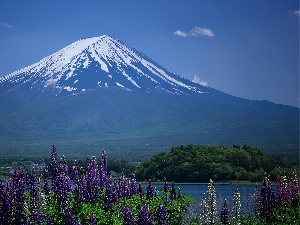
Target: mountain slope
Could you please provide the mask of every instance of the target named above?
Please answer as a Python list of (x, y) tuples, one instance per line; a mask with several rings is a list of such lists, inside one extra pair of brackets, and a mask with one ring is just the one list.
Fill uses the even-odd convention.
[(48, 155), (49, 147), (54, 143), (64, 154), (76, 157), (84, 157), (88, 154), (96, 154), (101, 148), (106, 148), (110, 155), (139, 159), (158, 152), (167, 150), (176, 145), (192, 143), (197, 144), (228, 145), (237, 144), (254, 146), (270, 152), (284, 154), (292, 158), (298, 154), (299, 146), (299, 108), (274, 104), (266, 101), (252, 101), (231, 96), (214, 89), (197, 84), (168, 71), (143, 54), (108, 36), (101, 37), (82, 39), (43, 59), (32, 65), (0, 78), (0, 102), (3, 107), (0, 108), (0, 155)]
[(32, 65), (0, 78), (0, 94), (16, 88), (24, 88), (21, 90), (31, 91), (33, 92), (37, 90), (42, 91), (50, 90), (57, 95), (62, 94), (78, 93), (98, 87), (113, 87), (129, 90), (139, 90), (148, 91), (160, 89), (172, 93), (180, 94), (193, 92), (202, 93), (210, 89), (202, 86), (201, 86), (168, 71), (143, 54), (115, 39), (104, 35), (99, 37), (81, 39)]

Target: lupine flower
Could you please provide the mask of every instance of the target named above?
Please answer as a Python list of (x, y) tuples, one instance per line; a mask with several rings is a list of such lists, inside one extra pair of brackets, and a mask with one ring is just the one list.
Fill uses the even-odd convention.
[(241, 204), (240, 199), (240, 195), (237, 185), (236, 187), (233, 198), (233, 207), (232, 211), (233, 213), (232, 224), (237, 225), (241, 224), (240, 223), (240, 214)]
[(57, 151), (54, 145), (52, 145), (51, 162), (51, 175), (52, 189), (54, 190), (56, 186), (55, 181), (56, 175), (57, 177), (58, 170), (57, 155)]
[(211, 179), (208, 186), (208, 198), (207, 202), (208, 210), (208, 216), (209, 222), (210, 224), (214, 224), (217, 220), (216, 211), (216, 194), (213, 182)]
[(1, 205), (0, 212), (0, 224), (4, 225), (8, 225), (10, 215), (11, 211), (11, 204), (10, 199), (5, 187), (4, 187), (2, 183), (0, 185), (0, 207)]
[(293, 198), (298, 194), (300, 194), (299, 183), (299, 178), (298, 178), (296, 170), (293, 170), (291, 179), (290, 184), (291, 199), (292, 198)]
[(52, 217), (50, 215), (45, 218), (46, 224), (47, 225), (53, 225), (54, 223)]
[(75, 224), (74, 213), (72, 208), (68, 208), (65, 210), (64, 219), (64, 225), (73, 225)]
[(122, 210), (124, 222), (125, 225), (134, 225), (134, 221), (130, 208), (126, 206), (126, 208), (125, 206), (123, 210)]
[(201, 209), (200, 216), (200, 220), (201, 224), (208, 224), (209, 222), (209, 208), (207, 202), (207, 198), (206, 200), (205, 194), (203, 194), (202, 199), (200, 205), (200, 211)]
[(256, 185), (255, 192), (253, 195), (253, 199), (254, 205), (255, 215), (259, 215), (260, 213), (260, 193), (258, 189), (258, 185)]
[(180, 187), (178, 187), (178, 195), (177, 193), (178, 197), (179, 198), (182, 196)]
[(163, 185), (163, 190), (165, 193), (169, 191), (168, 183), (167, 182), (165, 178), (164, 187)]
[(140, 210), (139, 212), (138, 221), (138, 225), (153, 225), (154, 223), (154, 221), (153, 216), (149, 210), (149, 208), (145, 205), (143, 205)]
[(11, 215), (14, 221), (18, 224), (25, 223), (25, 214), (24, 210), (25, 206), (24, 189), (24, 174), (22, 170), (15, 170), (14, 174), (10, 179), (10, 183), (9, 194), (11, 198)]
[(86, 164), (86, 173), (87, 191), (87, 195), (88, 193), (87, 199), (89, 202), (94, 203), (98, 202), (99, 197), (100, 193), (100, 188), (99, 190), (100, 182), (100, 178), (98, 165), (95, 157), (93, 156), (90, 160), (90, 158), (87, 159)]
[(177, 196), (176, 197), (176, 193), (177, 195), (176, 190), (174, 182), (172, 182), (172, 186), (170, 192), (170, 196), (171, 200), (176, 199)]
[(141, 198), (144, 194), (144, 193), (141, 183), (139, 183), (138, 193)]
[(226, 198), (223, 207), (222, 205), (220, 220), (222, 224), (229, 224), (228, 213), (228, 209), (226, 201)]
[(283, 206), (287, 204), (289, 200), (289, 198), (288, 183), (287, 179), (285, 175), (279, 175), (277, 179), (277, 199), (278, 203), (282, 205)]
[(151, 182), (151, 181), (150, 179), (148, 185), (147, 190), (147, 194), (146, 195), (147, 199), (153, 198), (154, 196), (154, 191), (153, 186)]
[(115, 201), (114, 199), (112, 187), (111, 181), (109, 180), (106, 184), (105, 194), (104, 205), (104, 209), (108, 210), (111, 209)]
[(36, 210), (32, 210), (31, 212), (30, 219), (30, 224), (38, 225), (43, 224), (44, 220), (44, 216), (43, 213), (40, 212)]
[(135, 177), (135, 176), (134, 174), (132, 180), (131, 178), (130, 189), (130, 195), (132, 196), (133, 195), (137, 195), (138, 189), (137, 183)]
[(159, 204), (158, 211), (158, 225), (169, 225), (169, 216), (167, 210), (166, 212), (165, 206), (161, 204), (160, 206)]
[(121, 178), (120, 176), (119, 182), (118, 197), (121, 198), (125, 198), (129, 196), (129, 189), (127, 185), (126, 179), (123, 173), (122, 172)]
[(260, 215), (264, 217), (269, 220), (271, 220), (273, 215), (272, 216), (273, 210), (275, 197), (269, 180), (268, 177), (265, 177), (263, 181), (263, 184), (261, 189), (260, 200)]
[(28, 190), (30, 195), (30, 205), (29, 207), (30, 211), (36, 210), (38, 207), (38, 203), (39, 201), (38, 196), (39, 198), (38, 189), (38, 181), (37, 176), (35, 172), (35, 170), (33, 167), (31, 174), (29, 176), (28, 186)]
[(97, 220), (94, 214), (90, 214), (89, 219), (89, 225), (97, 225)]
[(49, 182), (48, 180), (50, 176), (48, 167), (46, 166), (43, 171), (43, 176), (44, 182), (43, 189), (45, 194), (48, 195), (50, 193), (50, 189)]

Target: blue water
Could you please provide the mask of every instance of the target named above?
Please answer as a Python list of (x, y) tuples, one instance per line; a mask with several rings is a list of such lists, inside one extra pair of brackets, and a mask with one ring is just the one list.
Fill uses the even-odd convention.
[[(190, 195), (196, 199), (195, 203), (190, 207), (190, 211), (195, 211), (191, 213), (199, 213), (200, 208), (199, 205), (201, 201), (203, 194), (207, 197), (208, 185), (206, 184), (175, 184), (176, 189), (179, 187), (181, 191), (182, 195)], [(241, 215), (246, 216), (254, 214), (254, 206), (252, 197), (255, 191), (256, 186), (253, 184), (248, 184), (246, 185), (238, 185), (238, 189), (240, 193), (241, 205)], [(226, 185), (218, 184), (214, 185), (217, 198), (217, 211), (220, 212), (226, 198), (227, 205), (229, 210), (231, 210), (233, 206), (232, 203), (233, 196), (237, 185), (230, 184)], [(153, 184), (157, 191), (161, 191), (164, 184)], [(142, 186), (145, 192), (147, 184), (143, 184)], [(169, 188), (172, 186), (169, 184)]]

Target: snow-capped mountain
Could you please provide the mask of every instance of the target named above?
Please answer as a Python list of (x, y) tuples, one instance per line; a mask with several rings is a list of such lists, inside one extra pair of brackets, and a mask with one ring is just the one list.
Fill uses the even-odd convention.
[(56, 95), (61, 94), (73, 94), (90, 90), (99, 87), (121, 88), (129, 91), (138, 90), (149, 92), (156, 90), (162, 90), (176, 94), (201, 93), (207, 93), (209, 88), (199, 85), (166, 70), (148, 57), (134, 49), (111, 37), (104, 35), (104, 36), (81, 39), (32, 65), (19, 70), (0, 78), (0, 94), (18, 88), (22, 88), (22, 90), (40, 91), (53, 90)]
[(182, 144), (212, 144), (225, 146), (234, 144), (249, 145), (279, 153), (284, 149), (292, 158), (299, 153), (299, 109), (263, 101), (252, 101), (232, 96), (211, 88), (194, 83), (165, 69), (145, 55), (115, 39), (107, 36), (81, 39), (32, 65), (0, 78), (0, 156), (15, 155), (41, 155), (43, 150), (54, 144), (63, 146), (65, 154), (81, 157), (87, 154), (95, 154), (102, 147), (114, 152), (119, 157), (122, 153), (125, 158), (130, 154), (148, 155), (156, 151), (168, 150), (172, 147)]

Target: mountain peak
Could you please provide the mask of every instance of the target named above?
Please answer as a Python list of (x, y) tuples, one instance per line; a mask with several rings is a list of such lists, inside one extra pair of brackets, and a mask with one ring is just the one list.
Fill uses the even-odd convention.
[(53, 90), (55, 95), (62, 94), (73, 94), (96, 88), (119, 88), (130, 91), (135, 90), (143, 90), (147, 92), (162, 90), (175, 94), (206, 93), (211, 89), (192, 82), (182, 77), (170, 72), (145, 55), (116, 39), (105, 35), (97, 37), (90, 37), (80, 39), (60, 50), (32, 65), (19, 70), (0, 78), (0, 94), (4, 92), (11, 91), (20, 88), (24, 90), (36, 91)]

